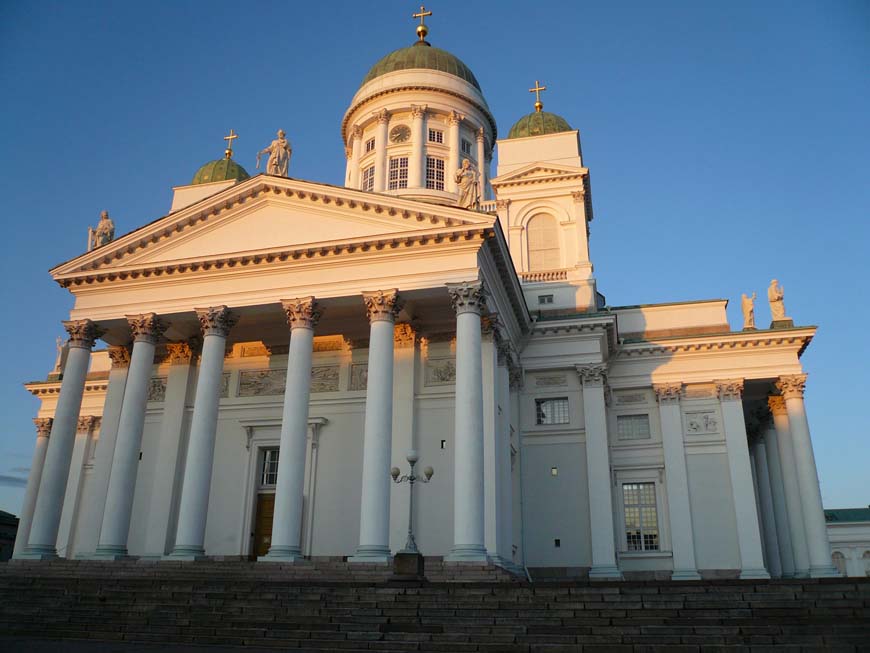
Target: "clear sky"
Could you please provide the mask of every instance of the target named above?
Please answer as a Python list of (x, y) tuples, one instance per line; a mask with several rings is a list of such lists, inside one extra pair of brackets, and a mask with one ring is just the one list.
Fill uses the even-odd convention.
[[(741, 328), (739, 294), (756, 291), (761, 299), (772, 276), (784, 283), (786, 309), (798, 324), (819, 324), (819, 333), (802, 360), (809, 375), (807, 401), (825, 506), (853, 507), (870, 505), (870, 383), (868, 266), (870, 187), (870, 4), (864, 0), (751, 0), (627, 2), (463, 2), (431, 0), (430, 42), (459, 56), (476, 73), (503, 136), (517, 118), (533, 109), (528, 89), (537, 78), (548, 86), (544, 104), (580, 130), (585, 160), (591, 171), (595, 219), (591, 227), (591, 250), (600, 289), (612, 305), (728, 297), (731, 326)], [(345, 167), (339, 122), (363, 76), (383, 54), (413, 42), (415, 2), (168, 2), (0, 2), (0, 178), (2, 182), (2, 373), (0, 383), (0, 508), (18, 514), (34, 443), (37, 403), (21, 383), (45, 377), (53, 365), (55, 340), (72, 304), (71, 295), (52, 282), (46, 270), (84, 251), (87, 229), (108, 208), (120, 235), (169, 212), (172, 186), (187, 184), (201, 163), (221, 157), (228, 129), (237, 131), (236, 160), (253, 173), (256, 153), (283, 127), (294, 145), (291, 176), (341, 185)], [(757, 305), (759, 325), (770, 320), (765, 300)]]

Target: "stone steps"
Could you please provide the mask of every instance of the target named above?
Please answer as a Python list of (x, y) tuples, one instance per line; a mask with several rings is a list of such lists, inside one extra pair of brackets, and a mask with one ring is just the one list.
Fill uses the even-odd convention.
[[(870, 650), (870, 579), (841, 579), (774, 581), (711, 580), (682, 582), (640, 581), (594, 583), (583, 580), (528, 584), (482, 565), (450, 569), (451, 581), (391, 583), (386, 568), (372, 569), (372, 578), (360, 579), (362, 572), (333, 561), (317, 561), (305, 569), (239, 562), (167, 563), (56, 562), (0, 564), (0, 638), (159, 643), (168, 647), (187, 644), (234, 646), (265, 649), (360, 651), (548, 651), (688, 651), (744, 648)], [(480, 575), (496, 580), (480, 582)]]

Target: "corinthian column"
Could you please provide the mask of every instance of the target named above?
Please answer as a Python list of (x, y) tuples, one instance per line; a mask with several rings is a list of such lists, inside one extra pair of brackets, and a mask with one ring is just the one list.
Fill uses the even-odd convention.
[(390, 494), (390, 468), (392, 437), (393, 362), (394, 346), (394, 321), (401, 307), (397, 289), (384, 291), (364, 292), (363, 296), (370, 324), (370, 333), (367, 390), (366, 394), (360, 523), (360, 542), (350, 562), (386, 562), (390, 559), (389, 536)]
[(37, 496), (28, 544), (22, 557), (41, 559), (57, 557), (56, 543), (70, 465), (91, 351), (96, 340), (104, 331), (89, 319), (63, 322), (69, 336), (69, 352), (45, 458), (42, 478)]
[(741, 578), (769, 578), (769, 574), (765, 569), (762, 550), (761, 539), (748, 446), (748, 441), (742, 403), (743, 380), (728, 380), (716, 382), (723, 416), (727, 453), (733, 500), (736, 517), (738, 541), (741, 563)]
[[(783, 577), (790, 578), (795, 576), (795, 564), (786, 501), (780, 452), (778, 441), (779, 437), (771, 413), (771, 418), (767, 425), (767, 429), (764, 440), (768, 465), (770, 484), (780, 561)], [(781, 397), (775, 397), (781, 401)]]
[(390, 115), (386, 108), (373, 114), (377, 121), (377, 126), (375, 136), (375, 157), (374, 192), (383, 192), (387, 186), (386, 182), (387, 166), (387, 144), (388, 128)]
[(305, 470), (314, 328), (320, 315), (314, 296), (282, 301), (291, 333), (289, 347), (280, 443), (280, 454), (277, 478), (271, 545), (267, 555), (259, 558), (263, 561), (292, 562), (302, 557), (301, 540)]
[(213, 464), (220, 391), (227, 336), (237, 318), (225, 305), (195, 310), (202, 329), (203, 344), (188, 445), (175, 545), (170, 558), (191, 560), (205, 556), (204, 542)]
[(667, 493), (669, 510), (673, 553), (673, 580), (699, 579), (695, 559), (693, 529), (689, 499), (689, 492), (680, 403), (682, 383), (654, 385), (659, 405), (661, 422)]
[(167, 327), (154, 312), (140, 315), (127, 316), (133, 339), (133, 347), (125, 392), (122, 405), (114, 456), (112, 463), (105, 509), (99, 542), (95, 554), (96, 558), (117, 559), (127, 557), (127, 542), (136, 483), (148, 391), (153, 366), (156, 343)]
[(487, 171), (485, 156), (485, 136), (484, 127), (479, 127), (477, 135), (477, 161), (479, 177), (479, 198), (480, 202), (486, 201), (486, 193)]
[(453, 307), (457, 314), (456, 341), (454, 492), (454, 544), (448, 559), (455, 561), (487, 561), (487, 552), (485, 545), (483, 392), (481, 330), (481, 314), (486, 308), (486, 292), (480, 280), (447, 285)]
[(351, 156), (349, 164), (348, 186), (355, 189), (359, 189), (360, 185), (360, 164), (363, 130), (358, 126), (353, 126), (351, 133), (352, 135)]
[(463, 115), (455, 111), (451, 111), (448, 120), (448, 131), (449, 151), (447, 164), (446, 185), (447, 190), (455, 193), (457, 189), (454, 173), (459, 168), (460, 164), (461, 141), (460, 136), (460, 125), (464, 118)]
[(794, 457), (806, 535), (811, 577), (826, 577), (839, 575), (832, 564), (830, 546), (827, 534), (819, 483), (803, 396), (807, 376), (803, 374), (780, 377), (776, 385), (784, 397), (794, 449)]
[(26, 548), (44, 465), (53, 418), (35, 418), (33, 421), (37, 430), (37, 438), (25, 492), (22, 510), (13, 551), (13, 557), (17, 559)]
[(604, 393), (606, 365), (585, 365), (576, 368), (581, 380), (584, 411), (588, 486), (592, 543), (592, 566), (589, 573), (590, 579), (600, 579), (621, 578), (621, 573), (616, 564), (615, 541), (613, 523), (613, 509), (606, 412)]
[(409, 159), (408, 188), (425, 188), (425, 168), (426, 118), (427, 105), (411, 105), (412, 122), (412, 151)]

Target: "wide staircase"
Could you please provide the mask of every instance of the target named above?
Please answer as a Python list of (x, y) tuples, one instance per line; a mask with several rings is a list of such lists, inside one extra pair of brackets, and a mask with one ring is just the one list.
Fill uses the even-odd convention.
[[(337, 560), (317, 560), (294, 566), (258, 564), (240, 561), (175, 562), (14, 562), (0, 565), (0, 650), (150, 650), (196, 650), (194, 644), (267, 650), (560, 652), (565, 651), (870, 650), (870, 579), (840, 579), (773, 581), (710, 580), (681, 582), (659, 581), (592, 582), (581, 580), (530, 583), (495, 567), (428, 560), (426, 582), (395, 581), (386, 566), (352, 566)], [(113, 648), (97, 648), (97, 642), (114, 642)]]

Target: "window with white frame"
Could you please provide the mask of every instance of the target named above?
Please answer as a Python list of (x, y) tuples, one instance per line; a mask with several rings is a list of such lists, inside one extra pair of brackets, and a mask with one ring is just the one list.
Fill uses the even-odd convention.
[(428, 138), (429, 142), (437, 143), (442, 144), (444, 136), (444, 131), (430, 128), (428, 131)]
[(626, 547), (628, 551), (658, 551), (660, 546), (655, 482), (649, 482), (622, 483)]
[(471, 156), (472, 150), (472, 146), (471, 142), (465, 139), (461, 139), (461, 151), (462, 155), (467, 156)]
[(443, 159), (432, 157), (427, 157), (426, 162), (426, 189), (444, 190), (445, 186), (445, 163)]
[(367, 167), (363, 169), (362, 175), (361, 190), (366, 191), (373, 191), (374, 186), (374, 182), (375, 166), (373, 165)]
[(647, 414), (634, 414), (630, 415), (617, 415), (617, 436), (619, 440), (637, 440), (648, 439), (651, 437), (649, 417)]
[(404, 189), (408, 187), (408, 157), (394, 157), (389, 160), (388, 190)]
[(369, 153), (374, 151), (375, 149), (375, 139), (373, 138), (369, 138), (371, 139), (366, 140), (364, 149), (365, 153)]
[(265, 449), (263, 452), (263, 463), (261, 477), (261, 486), (274, 486), (277, 481), (279, 450), (275, 449)]
[(570, 420), (568, 398), (535, 399), (536, 417), (536, 425), (545, 425), (568, 424)]
[(548, 215), (537, 215), (530, 220), (527, 226), (527, 240), (530, 271), (549, 270), (561, 268), (561, 260), (558, 227), (555, 217)]

